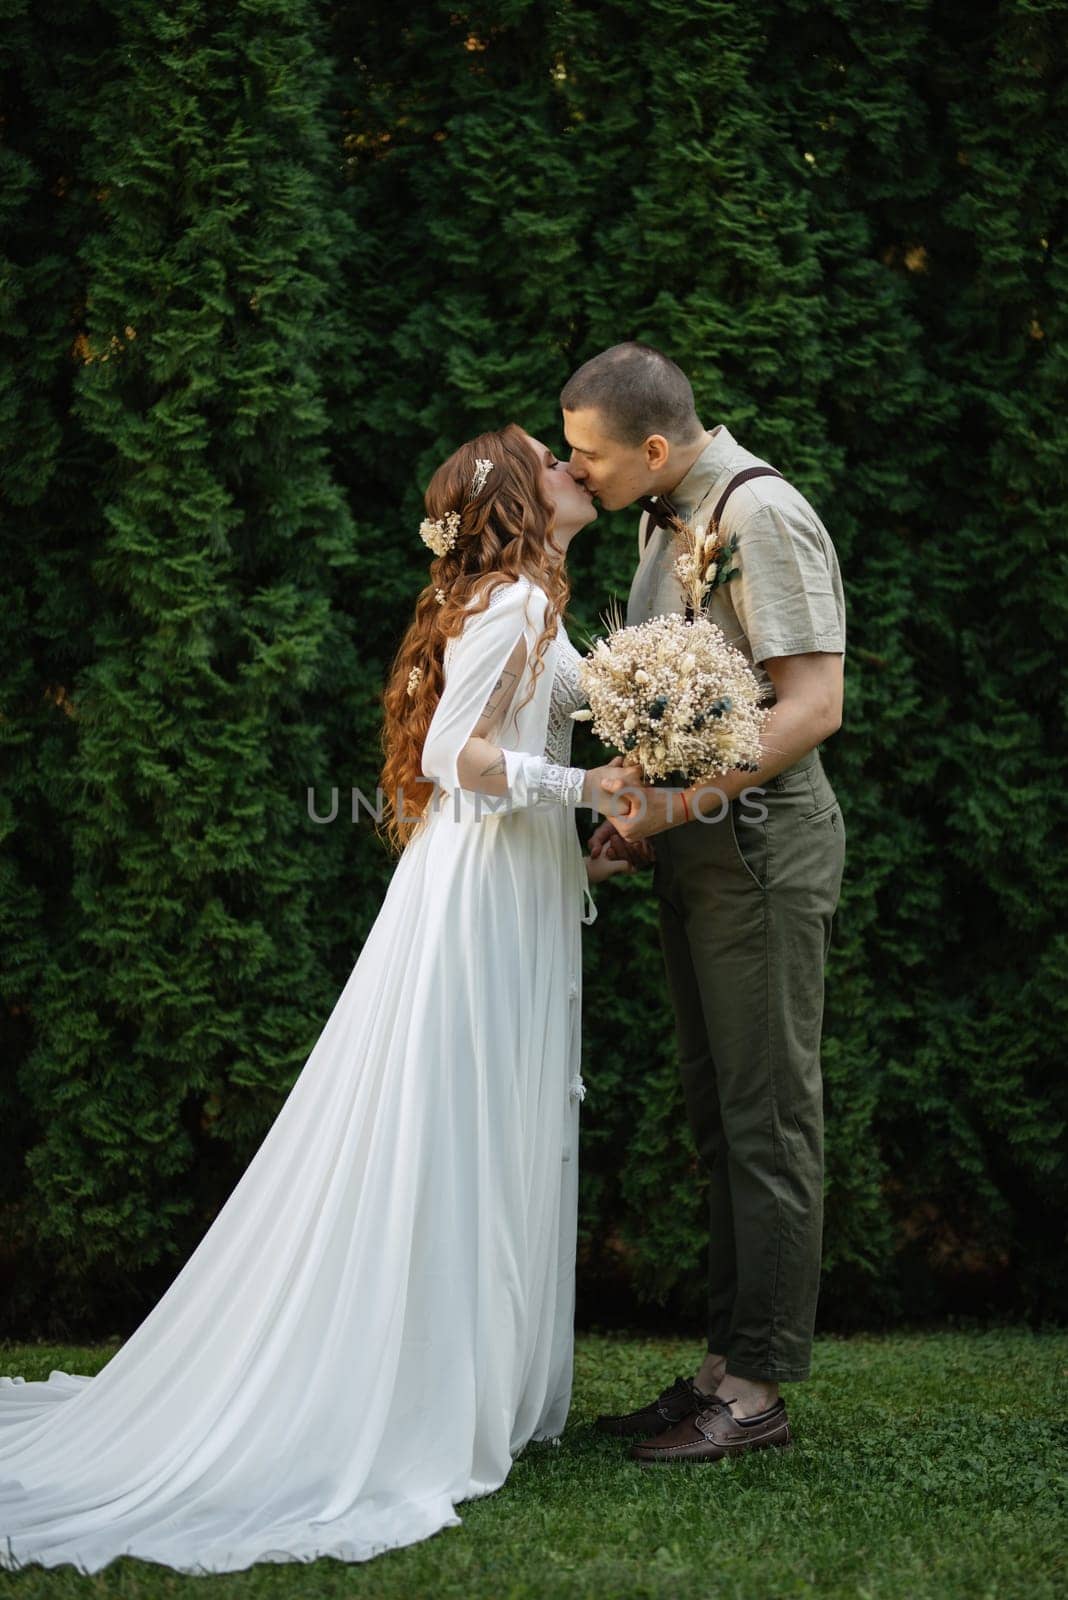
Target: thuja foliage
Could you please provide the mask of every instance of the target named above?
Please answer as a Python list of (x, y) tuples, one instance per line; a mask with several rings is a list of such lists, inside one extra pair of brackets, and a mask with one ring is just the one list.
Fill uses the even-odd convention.
[[(1061, 727), (1066, 622), (1064, 377), (1065, 4), (1018, 0), (608, 0), (319, 8), (312, 4), (30, 6), (7, 0), (3, 203), (3, 786), (3, 1205), (14, 1320), (130, 1319), (175, 1272), (262, 1138), (348, 974), (393, 870), (372, 828), (316, 824), (304, 796), (376, 782), (381, 683), (427, 566), (416, 530), (428, 473), (465, 436), (513, 418), (563, 450), (556, 394), (575, 364), (621, 337), (651, 340), (692, 374), (701, 412), (796, 481), (828, 525), (842, 561), (848, 608), (845, 721), (823, 751), (847, 824), (847, 871), (828, 969), (824, 1040), (828, 1146), (823, 1314), (830, 1322), (1004, 1306), (1063, 1312), (1068, 1289), (1053, 1218), (1064, 1201), (1065, 878)], [(703, 1181), (686, 1128), (648, 878), (605, 884), (586, 942), (581, 1287), (586, 1313), (655, 1302), (695, 1319), (702, 1303)], [(603, 517), (571, 546), (573, 636), (630, 586), (636, 517)], [(580, 728), (574, 759), (592, 765), (603, 753)]]
[(341, 902), (373, 877), (351, 855), (343, 832), (308, 825), (305, 785), (329, 779), (332, 755), (349, 734), (357, 623), (341, 603), (352, 559), (353, 517), (334, 473), (326, 384), (345, 335), (337, 307), (351, 225), (338, 201), (329, 60), (314, 6), (123, 4), (8, 8), (5, 54), (4, 578), (4, 968), (3, 1189), (13, 1314), (119, 1317), (158, 1286), (202, 1233), (282, 1102), (336, 993), (331, 971), (355, 956), (356, 931)]

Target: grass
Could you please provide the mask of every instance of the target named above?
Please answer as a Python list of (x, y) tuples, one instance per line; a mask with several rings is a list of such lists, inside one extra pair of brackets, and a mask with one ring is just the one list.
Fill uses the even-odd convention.
[[(982, 1332), (946, 1331), (818, 1339), (812, 1380), (785, 1389), (797, 1443), (792, 1452), (770, 1451), (712, 1465), (643, 1470), (626, 1458), (624, 1445), (593, 1433), (593, 1416), (643, 1402), (679, 1372), (693, 1372), (697, 1346), (665, 1338), (586, 1334), (578, 1338), (573, 1410), (561, 1445), (528, 1445), (501, 1491), (460, 1506), (463, 1525), (366, 1563), (264, 1564), (239, 1573), (195, 1577), (127, 1557), (88, 1577), (69, 1567), (0, 1572), (0, 1593), (22, 1600), (96, 1596), (127, 1600), (183, 1594), (239, 1600), (347, 1596), (418, 1600), (662, 1600), (712, 1596), (726, 1600), (1045, 1600), (1066, 1592), (1064, 1503), (1066, 1430), (1062, 1397), (1068, 1364), (1068, 1333), (1001, 1329)], [(0, 1345), (0, 1371), (44, 1378), (51, 1369), (96, 1372), (114, 1349)]]

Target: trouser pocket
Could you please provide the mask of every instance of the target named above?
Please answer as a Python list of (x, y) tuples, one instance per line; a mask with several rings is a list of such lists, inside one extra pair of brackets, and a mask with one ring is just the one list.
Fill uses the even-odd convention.
[(743, 806), (739, 800), (732, 801), (725, 824), (729, 829), (735, 859), (757, 889), (763, 893), (767, 889), (769, 881), (771, 844), (767, 819), (760, 821), (760, 812), (753, 809), (752, 798)]

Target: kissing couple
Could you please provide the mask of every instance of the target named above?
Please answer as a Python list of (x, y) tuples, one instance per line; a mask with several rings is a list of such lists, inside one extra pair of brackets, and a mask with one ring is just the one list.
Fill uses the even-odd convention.
[[(825, 964), (844, 865), (845, 824), (818, 747), (841, 724), (846, 617), (837, 554), (813, 506), (774, 468), (698, 417), (688, 377), (659, 350), (630, 341), (592, 357), (561, 392), (567, 460), (514, 424), (468, 441), (433, 473), (421, 534), (434, 556), (383, 692), (384, 834), (401, 852), (377, 917), (323, 1030), (259, 1149), (188, 1262), (150, 1313), (98, 1374), (0, 1379), (0, 1564), (70, 1562), (90, 1573), (125, 1553), (197, 1573), (324, 1556), (357, 1562), (460, 1524), (456, 1504), (497, 1490), (530, 1440), (559, 1442), (571, 1401), (581, 1078), (582, 929), (597, 917), (591, 886), (650, 866), (689, 1128), (709, 1174), (707, 1342), (695, 1367), (625, 1414), (596, 1420), (643, 1467), (695, 1466), (791, 1442), (781, 1384), (808, 1377), (820, 1267), (823, 1163), (820, 1052)], [(713, 589), (708, 612), (774, 693), (757, 772), (729, 772), (712, 792), (673, 782), (650, 784), (620, 757), (588, 770), (571, 764), (572, 712), (583, 708), (578, 654), (565, 630), (570, 542), (597, 520), (597, 506), (642, 508), (627, 624), (683, 609), (670, 543), (675, 518), (709, 517), (735, 543), (737, 577)], [(572, 811), (580, 804), (601, 814), (584, 857)], [(743, 787), (760, 790), (759, 820), (740, 806)]]

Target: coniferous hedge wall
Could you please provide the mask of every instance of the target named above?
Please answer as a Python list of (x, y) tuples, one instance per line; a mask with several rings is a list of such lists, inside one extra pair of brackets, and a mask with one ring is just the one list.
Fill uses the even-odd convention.
[[(347, 791), (377, 781), (380, 684), (425, 572), (420, 489), (443, 454), (479, 428), (515, 419), (563, 448), (555, 396), (574, 365), (618, 338), (643, 337), (671, 353), (693, 376), (702, 414), (778, 465), (813, 500), (839, 548), (849, 605), (845, 722), (823, 753), (846, 816), (849, 858), (828, 973), (824, 1055), (828, 1146), (824, 1324), (1015, 1307), (1037, 1316), (1064, 1314), (1066, 939), (1064, 656), (1068, 643), (1065, 380), (1066, 10), (1063, 0), (619, 0), (321, 7), (308, 0), (213, 6), (5, 0), (0, 45), (5, 110), (0, 132), (0, 464), (3, 606), (0, 612), (0, 1047), (0, 1332), (104, 1332), (132, 1327), (187, 1258), (268, 1128), (351, 970), (393, 868), (371, 826), (348, 822)], [(586, 931), (582, 1303), (585, 1314), (624, 1315), (655, 1299), (683, 1321), (700, 1317), (703, 1191), (683, 1115), (648, 879), (597, 889), (600, 920)], [(573, 633), (591, 627), (634, 570), (635, 516), (604, 517), (572, 546)], [(308, 816), (309, 785), (324, 815), (337, 785), (341, 815), (328, 827)], [(601, 754), (579, 728), (576, 761)]]

